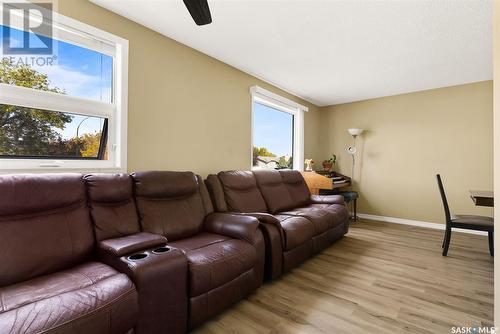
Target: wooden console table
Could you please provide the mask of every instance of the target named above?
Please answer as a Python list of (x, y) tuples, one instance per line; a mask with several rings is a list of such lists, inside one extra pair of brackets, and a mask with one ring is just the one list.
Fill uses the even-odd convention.
[(330, 190), (338, 188), (343, 188), (351, 186), (351, 182), (350, 178), (344, 176), (339, 174), (337, 174), (345, 179), (345, 182), (339, 183), (334, 183), (333, 179), (320, 174), (315, 172), (301, 172), (312, 194), (319, 194), (319, 189), (328, 189)]

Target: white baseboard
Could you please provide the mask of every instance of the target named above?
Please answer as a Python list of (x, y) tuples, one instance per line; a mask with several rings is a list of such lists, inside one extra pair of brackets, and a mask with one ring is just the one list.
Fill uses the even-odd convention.
[[(364, 219), (385, 222), (399, 224), (415, 226), (434, 229), (443, 230), (445, 229), (445, 224), (441, 224), (421, 221), (400, 218), (381, 216), (368, 214), (364, 214), (360, 213), (357, 217)], [(464, 229), (457, 228), (453, 228), (453, 231), (464, 233), (479, 235), (483, 235), (487, 236), (488, 233), (485, 231), (479, 231)]]

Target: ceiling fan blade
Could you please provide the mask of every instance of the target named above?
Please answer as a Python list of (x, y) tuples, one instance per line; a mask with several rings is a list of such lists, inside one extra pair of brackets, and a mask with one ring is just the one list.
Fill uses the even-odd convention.
[(212, 19), (209, 6), (207, 0), (183, 0), (190, 14), (198, 26), (204, 25), (212, 23)]

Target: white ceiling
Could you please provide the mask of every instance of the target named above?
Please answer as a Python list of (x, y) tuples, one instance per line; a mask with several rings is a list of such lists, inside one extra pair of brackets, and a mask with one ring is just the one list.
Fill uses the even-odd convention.
[(90, 0), (97, 4), (191, 47), (282, 88), (319, 106), (329, 105), (492, 79), (492, 1), (464, 0), (425, 0), (351, 1), (304, 0), (300, 1), (278, 0), (209, 0), (213, 21), (212, 25), (196, 26), (181, 0)]

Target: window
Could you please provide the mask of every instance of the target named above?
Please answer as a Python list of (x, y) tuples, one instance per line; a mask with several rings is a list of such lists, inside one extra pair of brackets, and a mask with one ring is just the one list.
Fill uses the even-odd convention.
[(2, 124), (0, 140), (0, 158), (33, 158), (88, 159), (106, 160), (106, 152), (107, 144), (107, 118), (71, 114), (17, 106), (0, 104), (0, 124)]
[(252, 169), (292, 169), (303, 170), (303, 112), (309, 109), (292, 101), (256, 86), (251, 88), (252, 100)]
[[(39, 169), (52, 168), (92, 170), (126, 170), (126, 141), (128, 41), (66, 17), (50, 12), (50, 21), (43, 14), (44, 9), (32, 11), (30, 6), (30, 16), (50, 29), (40, 33), (23, 30), (23, 11), (13, 7), (19, 4), (9, 4), (13, 10), (9, 10), (10, 19), (0, 25), (0, 44), (2, 48), (0, 55), (0, 170)], [(46, 45), (51, 44), (51, 52), (42, 54), (25, 49), (21, 52), (6, 52), (28, 43), (29, 47)]]

